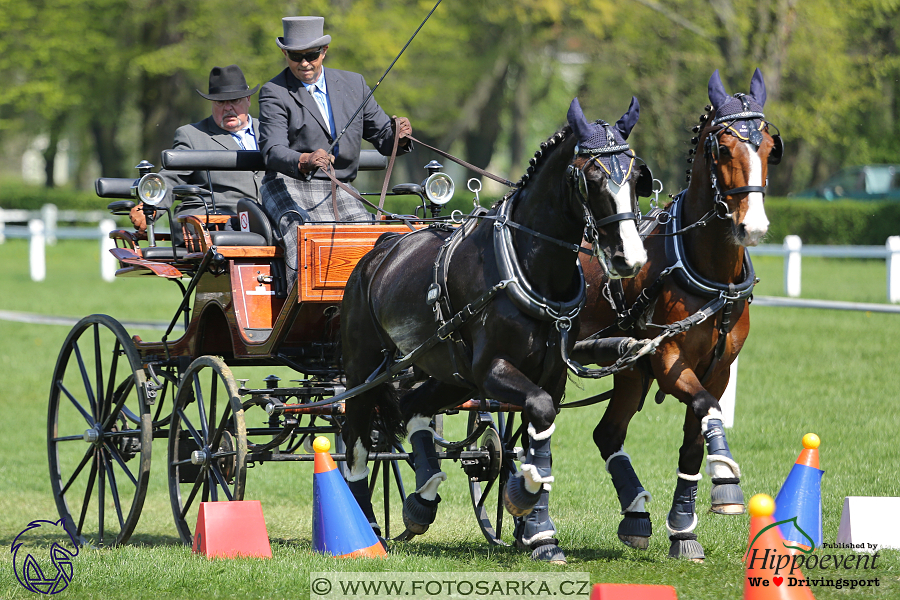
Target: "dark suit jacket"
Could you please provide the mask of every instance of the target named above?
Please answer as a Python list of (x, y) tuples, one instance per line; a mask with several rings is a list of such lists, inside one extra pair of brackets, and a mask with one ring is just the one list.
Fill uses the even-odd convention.
[[(261, 87), (259, 96), (260, 124), (260, 147), (268, 172), (275, 171), (294, 178), (304, 177), (297, 168), (300, 154), (321, 148), (327, 150), (333, 140), (328, 125), (322, 117), (315, 100), (298, 79), (287, 68)], [(383, 155), (390, 155), (394, 137), (391, 120), (372, 97), (350, 125), (339, 143), (339, 152), (334, 163), (337, 179), (347, 182), (354, 180), (358, 170), (361, 139), (368, 140)], [(325, 68), (325, 77), (337, 135), (343, 129), (370, 91), (363, 77), (357, 73)], [(326, 175), (320, 171), (314, 177), (327, 179)], [(400, 148), (400, 152), (410, 151), (406, 149)]]
[[(236, 214), (237, 201), (245, 197), (259, 201), (259, 192), (263, 173), (246, 171), (209, 171), (217, 208)], [(173, 150), (241, 150), (240, 146), (230, 133), (216, 125), (211, 116), (199, 122), (179, 127), (174, 137)], [(208, 189), (207, 171), (190, 172), (163, 170), (159, 174), (165, 178), (169, 190), (176, 185), (190, 184)], [(200, 200), (188, 198), (175, 209), (178, 214), (187, 210), (202, 209), (204, 204)], [(170, 190), (160, 206), (167, 207), (172, 205), (173, 197)], [(259, 121), (252, 118), (255, 135), (259, 141)]]

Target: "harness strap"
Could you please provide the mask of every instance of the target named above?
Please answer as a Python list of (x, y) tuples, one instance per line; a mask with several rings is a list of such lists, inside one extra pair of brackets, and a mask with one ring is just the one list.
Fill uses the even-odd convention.
[(744, 186), (721, 192), (719, 193), (723, 196), (726, 196), (736, 194), (758, 192), (764, 194), (766, 193), (766, 188), (763, 186)]
[(398, 150), (400, 136), (396, 132), (399, 132), (399, 117), (394, 117), (393, 119), (394, 133), (395, 131), (394, 140), (392, 150), (387, 168), (376, 214), (376, 216), (380, 216), (382, 214), (382, 210), (384, 203), (390, 178)]
[[(477, 215), (473, 217), (488, 220), (493, 220), (497, 222), (499, 226), (509, 226), (540, 239), (553, 243), (576, 253), (580, 252), (589, 255), (593, 255), (592, 251), (581, 246), (560, 240), (534, 230), (510, 220), (507, 215)], [(473, 218), (471, 214), (469, 217)]]
[(459, 164), (479, 174), (512, 188), (517, 188), (516, 184), (510, 181), (488, 172), (476, 166), (462, 160), (452, 155), (432, 146), (431, 146), (412, 136), (409, 136), (409, 139), (437, 153), (442, 156)]

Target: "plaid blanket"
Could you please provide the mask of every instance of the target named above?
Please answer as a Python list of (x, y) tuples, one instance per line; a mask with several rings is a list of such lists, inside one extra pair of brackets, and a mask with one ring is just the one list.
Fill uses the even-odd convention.
[[(331, 195), (332, 191), (331, 181), (313, 179), (309, 181), (298, 180), (280, 173), (268, 172), (263, 180), (260, 190), (263, 208), (276, 223), (284, 240), (288, 291), (297, 278), (297, 225), (318, 222), (335, 222)], [(374, 221), (374, 215), (366, 210), (365, 205), (338, 186), (337, 191), (338, 213), (341, 221)]]

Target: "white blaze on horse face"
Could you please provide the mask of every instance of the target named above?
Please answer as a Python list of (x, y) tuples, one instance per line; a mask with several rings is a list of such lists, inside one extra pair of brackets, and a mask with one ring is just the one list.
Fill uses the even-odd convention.
[[(621, 240), (624, 258), (627, 266), (633, 269), (635, 274), (647, 260), (646, 251), (638, 233), (635, 221), (631, 219), (627, 219), (618, 222), (619, 232)], [(615, 199), (616, 213), (625, 213), (632, 212), (631, 184), (628, 180), (620, 187), (611, 180), (607, 180), (608, 186)]]
[[(769, 221), (765, 213), (764, 202), (764, 195), (759, 192), (750, 192), (747, 199), (747, 208), (742, 222), (743, 228), (739, 241), (743, 246), (756, 246), (768, 231)], [(763, 166), (759, 156), (752, 145), (745, 142), (750, 169), (747, 185), (763, 187), (765, 183), (763, 179)]]

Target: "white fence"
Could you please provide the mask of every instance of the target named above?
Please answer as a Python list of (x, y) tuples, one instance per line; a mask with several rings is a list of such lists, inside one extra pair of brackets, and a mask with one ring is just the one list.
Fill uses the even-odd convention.
[(784, 272), (784, 294), (792, 299), (801, 295), (801, 256), (813, 256), (839, 258), (869, 258), (882, 259), (886, 261), (887, 300), (891, 303), (900, 303), (900, 236), (890, 236), (884, 246), (849, 246), (803, 245), (801, 239), (795, 235), (785, 236), (783, 245), (768, 244), (750, 248), (751, 256), (766, 255), (784, 256), (785, 263)]
[[(118, 265), (116, 260), (108, 250), (116, 245), (109, 236), (109, 232), (117, 228), (116, 223), (104, 211), (58, 211), (56, 206), (47, 204), (39, 211), (15, 210), (0, 209), (0, 245), (8, 238), (29, 238), (29, 254), (30, 276), (33, 281), (43, 281), (46, 277), (46, 267), (45, 248), (47, 244), (55, 244), (58, 239), (99, 239), (99, 260), (101, 277), (107, 281), (113, 281)], [(69, 222), (99, 222), (98, 227), (57, 227), (58, 221)], [(12, 222), (27, 222), (27, 226), (21, 225), (7, 225)]]

